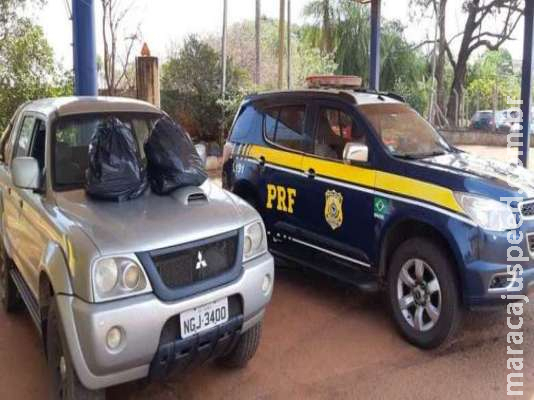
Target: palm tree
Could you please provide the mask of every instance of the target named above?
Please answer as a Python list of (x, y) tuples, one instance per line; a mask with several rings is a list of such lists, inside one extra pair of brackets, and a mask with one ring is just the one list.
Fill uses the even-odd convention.
[(307, 4), (304, 10), (304, 14), (315, 19), (320, 23), (321, 29), (319, 38), (315, 38), (316, 44), (320, 44), (321, 52), (324, 54), (328, 54), (334, 52), (334, 25), (336, 4), (337, 0), (314, 0)]

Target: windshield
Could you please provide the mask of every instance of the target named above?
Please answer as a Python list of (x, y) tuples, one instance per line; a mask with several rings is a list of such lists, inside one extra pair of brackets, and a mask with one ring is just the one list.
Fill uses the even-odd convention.
[(138, 144), (138, 150), (141, 158), (145, 163), (145, 158), (143, 145), (148, 138), (155, 124), (161, 116), (153, 114), (99, 114), (97, 115), (85, 115), (69, 117), (59, 120), (54, 131), (53, 142), (53, 151), (54, 169), (53, 173), (54, 185), (60, 189), (84, 187), (86, 180), (86, 171), (89, 164), (88, 148), (92, 136), (108, 118), (118, 118), (134, 135)]
[(358, 109), (370, 122), (374, 128), (379, 138), (391, 154), (398, 157), (413, 158), (423, 158), (447, 153), (453, 150), (436, 130), (424, 119), (415, 111), (405, 104), (368, 104), (359, 106)]

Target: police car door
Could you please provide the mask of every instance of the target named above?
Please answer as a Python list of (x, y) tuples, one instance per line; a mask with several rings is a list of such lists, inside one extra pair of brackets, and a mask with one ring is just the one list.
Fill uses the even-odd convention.
[(306, 217), (302, 222), (302, 244), (315, 251), (314, 260), (321, 268), (332, 269), (346, 270), (361, 269), (366, 270), (371, 266), (369, 261), (373, 246), (374, 235), (373, 204), (373, 190), (375, 179), (375, 171), (370, 167), (373, 154), (369, 149), (368, 161), (358, 163), (346, 163), (343, 159), (346, 144), (351, 143), (369, 146), (369, 134), (350, 105), (335, 101), (317, 101), (314, 106), (315, 123), (313, 152), (303, 156), (303, 171), (308, 174), (309, 183), (303, 187), (301, 194), (307, 199), (308, 209)]
[(286, 104), (275, 104), (264, 110), (264, 136), (268, 146), (261, 149), (260, 159), (264, 163), (261, 182), (262, 212), (270, 238), (270, 250), (278, 251), (287, 256), (295, 256), (297, 246), (291, 239), (296, 236), (296, 232), (302, 219), (306, 217), (306, 200), (299, 191), (307, 179), (302, 170), (302, 156), (304, 151), (309, 151), (313, 146), (311, 131), (311, 123), (308, 117), (308, 108), (305, 102), (294, 102)]

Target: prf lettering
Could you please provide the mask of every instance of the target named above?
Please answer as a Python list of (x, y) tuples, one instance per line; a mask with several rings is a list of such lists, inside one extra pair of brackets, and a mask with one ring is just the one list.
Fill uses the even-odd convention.
[(271, 184), (267, 184), (267, 201), (266, 208), (271, 209), (276, 208), (276, 210), (288, 213), (293, 215), (294, 209), (296, 194), (297, 194), (296, 189), (292, 188), (287, 188), (282, 186), (278, 186)]

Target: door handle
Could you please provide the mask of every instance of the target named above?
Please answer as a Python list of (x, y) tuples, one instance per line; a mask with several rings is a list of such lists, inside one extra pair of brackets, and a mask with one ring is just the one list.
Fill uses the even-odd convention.
[(316, 173), (314, 169), (313, 168), (309, 168), (311, 169), (308, 169), (307, 174), (308, 178), (313, 179), (315, 178)]
[(264, 156), (260, 156), (259, 158), (259, 162), (260, 166), (263, 166), (261, 167), (265, 166), (266, 160)]

